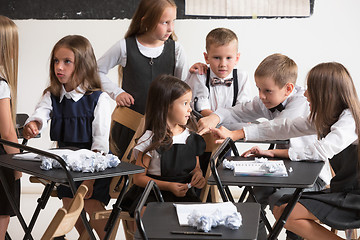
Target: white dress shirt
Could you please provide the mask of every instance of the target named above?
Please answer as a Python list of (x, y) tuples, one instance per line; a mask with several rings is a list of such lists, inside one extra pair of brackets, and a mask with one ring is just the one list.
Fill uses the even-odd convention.
[[(186, 81), (192, 89), (193, 93), (193, 101), (196, 96), (198, 98), (197, 103), (197, 109), (200, 113), (202, 110), (209, 109), (215, 111), (219, 108), (228, 108), (232, 107), (233, 100), (234, 96), (234, 89), (233, 82), (231, 86), (220, 85), (212, 86), (209, 82), (209, 90), (206, 85), (207, 74), (201, 75), (194, 73), (189, 75)], [(243, 71), (237, 70), (238, 87), (238, 91), (237, 95), (236, 104), (250, 101), (251, 88), (247, 73)], [(210, 68), (210, 79), (216, 76)], [(233, 72), (232, 72), (224, 79), (233, 78)]]
[[(109, 153), (109, 134), (110, 130), (111, 118), (110, 100), (108, 95), (103, 92), (100, 96), (94, 110), (94, 119), (92, 123), (92, 138), (93, 142), (91, 148), (91, 150), (103, 151), (105, 153)], [(48, 90), (43, 96), (37, 105), (33, 114), (26, 121), (25, 125), (31, 121), (38, 121), (40, 124), (40, 131), (47, 127), (47, 123), (50, 119), (50, 115), (53, 109), (52, 104), (51, 98), (51, 94)], [(84, 90), (79, 87), (77, 89), (67, 93), (63, 86), (60, 95), (60, 103), (65, 96), (68, 99), (72, 99), (76, 102), (82, 98), (84, 94)], [(76, 90), (81, 91), (77, 92)]]
[[(339, 117), (338, 121), (331, 126), (330, 131), (323, 139), (317, 139), (312, 143), (308, 145), (300, 147), (289, 147), (289, 156), (291, 160), (295, 161), (308, 159), (325, 161), (325, 167), (322, 169), (328, 171), (328, 174), (320, 174), (320, 177), (328, 184), (330, 181), (331, 177), (327, 178), (326, 177), (331, 174), (328, 160), (332, 158), (335, 155), (339, 153), (351, 144), (357, 144), (358, 138), (354, 119), (349, 109), (345, 109)], [(246, 140), (263, 140), (284, 139), (302, 136), (304, 135), (316, 133), (315, 127), (308, 119), (308, 117), (303, 116), (293, 119), (275, 119), (272, 124), (266, 122), (257, 126), (250, 126), (244, 128)]]
[[(126, 41), (125, 39), (121, 39), (112, 46), (98, 61), (99, 74), (101, 78), (102, 86), (105, 92), (109, 94), (111, 98), (115, 100), (118, 95), (125, 91), (119, 87), (106, 76), (109, 70), (118, 65), (125, 67), (127, 59)], [(174, 76), (179, 78), (185, 80), (188, 74), (188, 68), (186, 60), (185, 52), (182, 46), (177, 42), (175, 42), (175, 65)], [(163, 51), (164, 45), (157, 47), (153, 48), (145, 47), (136, 39), (137, 45), (142, 55), (143, 55), (149, 58), (156, 58), (161, 55)]]
[[(214, 112), (220, 117), (220, 123), (222, 123), (226, 120), (227, 121), (245, 123), (252, 122), (260, 118), (264, 118), (268, 120), (271, 125), (274, 119), (285, 118), (295, 118), (299, 116), (303, 116), (307, 117), (310, 112), (309, 105), (304, 95), (304, 89), (296, 85), (293, 91), (282, 104), (286, 108), (280, 112), (276, 109), (273, 113), (264, 105), (258, 96), (254, 97), (252, 101), (248, 102), (244, 102), (237, 105), (231, 108), (226, 109), (222, 108)], [(297, 138), (290, 138), (290, 146), (299, 146), (297, 147), (305, 146), (314, 141), (316, 138), (315, 134), (311, 136), (305, 136)]]

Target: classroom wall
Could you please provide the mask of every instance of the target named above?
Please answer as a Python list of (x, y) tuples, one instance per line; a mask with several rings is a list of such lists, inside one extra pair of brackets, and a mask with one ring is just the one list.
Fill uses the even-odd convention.
[[(271, 54), (277, 52), (290, 56), (299, 66), (298, 84), (304, 87), (304, 82), (307, 72), (318, 63), (330, 61), (336, 61), (345, 65), (351, 73), (358, 92), (360, 92), (360, 68), (358, 59), (360, 55), (360, 0), (315, 0), (314, 14), (309, 18), (263, 19), (177, 20), (175, 26), (175, 31), (178, 37), (178, 41), (184, 46), (189, 64), (202, 61), (205, 48), (205, 37), (210, 30), (217, 27), (226, 27), (232, 29), (239, 37), (239, 50), (241, 55), (238, 67), (248, 72), (253, 83), (253, 73), (262, 59)], [(31, 114), (43, 91), (48, 83), (49, 55), (54, 44), (65, 35), (74, 34), (79, 34), (88, 38), (92, 44), (97, 58), (101, 57), (110, 46), (123, 37), (131, 20), (14, 20), (19, 29), (20, 42), (18, 97), (18, 112)], [(49, 139), (49, 134), (47, 129), (40, 139), (29, 140), (29, 145), (45, 149), (53, 146)], [(23, 191), (37, 191), (36, 184), (29, 184), (26, 175), (23, 179)], [(109, 75), (113, 81), (117, 82), (117, 74), (115, 69)], [(257, 94), (255, 84), (253, 84), (253, 96)]]

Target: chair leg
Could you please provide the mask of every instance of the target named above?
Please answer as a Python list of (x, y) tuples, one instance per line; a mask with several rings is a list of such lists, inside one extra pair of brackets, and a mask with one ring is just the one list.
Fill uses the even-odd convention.
[[(130, 221), (123, 219), (122, 221), (125, 237), (126, 240), (133, 240), (134, 238), (134, 232), (132, 232), (132, 230), (134, 227), (134, 221)], [(129, 226), (129, 224), (133, 224), (133, 226)]]

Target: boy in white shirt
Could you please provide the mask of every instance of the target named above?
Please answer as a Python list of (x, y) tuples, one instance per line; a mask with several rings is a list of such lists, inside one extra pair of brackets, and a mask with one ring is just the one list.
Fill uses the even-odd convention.
[[(240, 55), (238, 52), (238, 39), (235, 33), (229, 29), (225, 28), (216, 28), (209, 32), (206, 38), (206, 52), (204, 52), (204, 56), (206, 63), (210, 65), (206, 74), (190, 73), (186, 81), (191, 88), (193, 92), (192, 100), (193, 104), (192, 108), (204, 116), (209, 116), (211, 113), (219, 108), (228, 108), (240, 103), (249, 101), (250, 84), (248, 80), (248, 75), (246, 72), (240, 71), (234, 68), (238, 62)], [(200, 165), (203, 173), (206, 173), (210, 157), (210, 153), (206, 152), (200, 156)], [(230, 123), (225, 123), (225, 126), (229, 126)]]
[[(271, 125), (276, 119), (289, 118), (295, 118), (301, 116), (307, 117), (310, 112), (309, 105), (304, 95), (304, 90), (300, 87), (295, 85), (297, 77), (297, 65), (293, 60), (282, 54), (274, 54), (265, 58), (260, 64), (255, 72), (255, 79), (256, 85), (259, 91), (259, 95), (249, 102), (242, 103), (228, 109), (222, 108), (217, 110), (209, 116), (199, 120), (199, 133), (202, 134), (209, 131), (209, 129), (214, 128), (220, 123), (226, 121), (247, 123), (245, 122), (252, 122), (260, 118), (264, 118), (269, 120), (266, 124)], [(282, 189), (280, 190), (272, 188), (259, 187), (254, 189), (255, 194), (259, 202), (265, 206), (269, 203), (271, 207), (282, 195), (293, 192), (293, 189)], [(329, 166), (324, 166), (322, 171), (314, 186), (311, 190), (322, 190), (326, 185), (330, 183), (331, 174)], [(290, 147), (304, 147), (313, 143), (317, 139), (314, 134), (309, 136), (290, 138)], [(256, 131), (257, 126), (261, 126), (262, 124), (254, 125), (249, 130)], [(258, 236), (258, 239), (263, 239), (267, 237), (263, 234)], [(225, 134), (228, 130), (223, 127), (221, 129)], [(289, 146), (280, 146), (287, 149)]]
[(225, 28), (216, 28), (209, 32), (206, 38), (206, 52), (204, 52), (204, 56), (206, 63), (211, 65), (206, 74), (202, 75), (195, 73), (189, 74), (189, 75), (186, 81), (193, 90), (193, 100), (194, 104), (193, 108), (204, 116), (208, 116), (214, 111), (220, 108), (228, 108), (236, 105), (242, 102), (246, 102), (250, 100), (249, 94), (251, 91), (247, 73), (234, 68), (238, 62), (240, 55), (238, 51), (238, 39), (235, 33), (229, 29)]

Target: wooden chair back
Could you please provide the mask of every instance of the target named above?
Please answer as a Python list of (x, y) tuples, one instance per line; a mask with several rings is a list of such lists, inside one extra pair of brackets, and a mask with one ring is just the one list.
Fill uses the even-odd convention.
[(41, 240), (49, 240), (66, 234), (72, 230), (82, 211), (84, 206), (84, 197), (88, 190), (89, 189), (85, 186), (81, 184), (68, 208), (60, 208), (55, 215), (42, 237)]
[[(145, 124), (145, 120), (143, 115), (129, 108), (125, 107), (121, 107), (117, 106), (112, 115), (112, 123), (116, 122), (121, 124), (126, 127), (130, 128), (131, 130), (135, 131), (135, 133), (122, 157), (121, 162), (132, 162), (131, 154), (132, 150), (136, 144), (135, 141), (142, 133)], [(109, 192), (111, 198), (117, 198), (122, 188), (123, 184), (119, 184), (120, 177), (114, 177), (110, 183)], [(110, 149), (115, 155), (117, 151), (116, 146), (110, 138)]]

